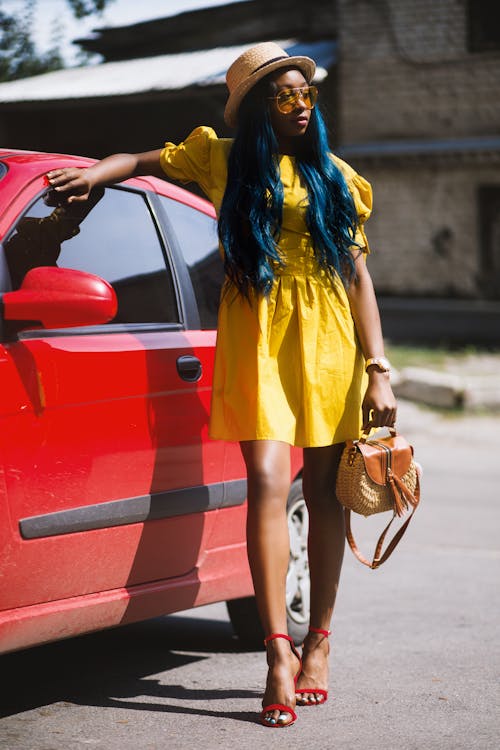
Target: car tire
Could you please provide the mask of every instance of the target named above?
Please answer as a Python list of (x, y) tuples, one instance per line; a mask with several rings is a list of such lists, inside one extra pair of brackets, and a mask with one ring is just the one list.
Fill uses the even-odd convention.
[[(301, 478), (292, 483), (287, 503), (287, 513), (290, 541), (290, 557), (286, 580), (286, 603), (288, 632), (297, 646), (302, 643), (308, 630), (309, 618), (310, 583), (307, 551), (308, 513), (303, 495)], [(257, 608), (255, 596), (231, 600), (226, 603), (230, 619), (235, 633), (244, 647), (253, 649), (262, 648), (264, 635)]]

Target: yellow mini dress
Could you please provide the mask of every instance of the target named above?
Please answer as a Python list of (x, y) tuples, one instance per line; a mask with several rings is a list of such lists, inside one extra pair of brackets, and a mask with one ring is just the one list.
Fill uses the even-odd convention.
[[(364, 360), (358, 341), (347, 295), (340, 279), (331, 280), (317, 264), (305, 220), (307, 192), (300, 182), (293, 156), (282, 155), (279, 163), (284, 192), (283, 216), (279, 246), (284, 266), (275, 268), (275, 280), (269, 296), (252, 295), (249, 303), (227, 281), (220, 302), (210, 425), (210, 437), (232, 441), (272, 439), (303, 447), (326, 446), (359, 436), (361, 425), (361, 403), (365, 387)], [(161, 153), (161, 165), (167, 176), (183, 183), (196, 181), (214, 205), (218, 214), (226, 186), (228, 157), (232, 144), (231, 139), (219, 139), (211, 128), (199, 127), (181, 144), (166, 143)], [(345, 178), (355, 204), (360, 224), (355, 240), (365, 253), (369, 250), (362, 226), (371, 213), (372, 198), (370, 185), (346, 163), (332, 155), (333, 159)]]

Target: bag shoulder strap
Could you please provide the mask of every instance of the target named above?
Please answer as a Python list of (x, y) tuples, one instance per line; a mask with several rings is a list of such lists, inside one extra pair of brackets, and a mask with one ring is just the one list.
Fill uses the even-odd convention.
[(396, 509), (391, 519), (379, 537), (375, 550), (372, 562), (365, 558), (360, 551), (355, 541), (351, 526), (351, 510), (344, 507), (346, 534), (347, 540), (352, 551), (359, 561), (372, 569), (380, 567), (390, 556), (401, 540), (406, 531), (420, 500), (420, 487), (419, 478), (417, 474), (417, 485), (413, 496), (405, 486), (406, 495), (412, 506), (412, 510), (409, 516), (397, 532), (389, 543), (384, 553), (381, 555), (384, 542), (387, 534), (395, 518), (400, 515)]
[(361, 553), (356, 543), (352, 532), (350, 519), (351, 513), (350, 509), (346, 508), (344, 510), (345, 515), (346, 535), (347, 540), (352, 551), (359, 561), (372, 569), (376, 569), (386, 561), (392, 553), (403, 536), (408, 526), (415, 511), (414, 507), (411, 514), (392, 539), (383, 555), (379, 556), (386, 536), (389, 529), (398, 514), (394, 513), (389, 523), (380, 536), (376, 548), (371, 564)]

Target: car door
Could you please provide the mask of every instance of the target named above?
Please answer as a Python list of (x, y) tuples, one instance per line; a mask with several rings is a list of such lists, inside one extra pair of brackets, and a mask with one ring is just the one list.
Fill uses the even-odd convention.
[[(219, 302), (224, 276), (222, 256), (219, 248), (216, 221), (214, 217), (179, 200), (174, 200), (169, 196), (158, 196), (162, 208), (166, 213), (173, 232), (178, 239), (183, 257), (186, 262), (196, 299), (200, 318), (200, 328), (208, 330), (216, 328)], [(246, 475), (244, 464), (238, 443), (227, 443), (225, 447), (224, 464), (224, 482), (230, 486)], [(231, 527), (223, 530), (225, 534), (235, 531)], [(242, 520), (245, 522), (245, 513)]]
[[(221, 504), (223, 445), (206, 441), (215, 337), (215, 333), (189, 331), (189, 319), (197, 316), (186, 272), (173, 263), (164, 226), (157, 221), (150, 196), (137, 179), (132, 187), (109, 187), (94, 196), (89, 204), (74, 204), (74, 210), (58, 207), (47, 193), (26, 199), (27, 207), (4, 240), (2, 262), (9, 270), (14, 290), (26, 272), (36, 265), (56, 265), (95, 273), (113, 284), (118, 300), (118, 313), (110, 324), (85, 328), (25, 331), (3, 342), (0, 370), (3, 387), (0, 396), (0, 455), (10, 528), (0, 567), (2, 610), (122, 589), (131, 592), (145, 583), (178, 578), (196, 571), (211, 531), (212, 515), (206, 511)], [(183, 608), (194, 602), (196, 587), (192, 587)]]

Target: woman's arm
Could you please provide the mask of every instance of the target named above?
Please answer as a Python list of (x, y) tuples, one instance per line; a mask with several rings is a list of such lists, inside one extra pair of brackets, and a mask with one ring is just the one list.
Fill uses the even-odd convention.
[(107, 157), (88, 168), (66, 168), (53, 170), (47, 174), (49, 184), (57, 191), (64, 194), (69, 194), (68, 202), (87, 200), (89, 194), (93, 187), (119, 182), (134, 176), (149, 174), (157, 176), (165, 176), (160, 164), (160, 157), (161, 149), (137, 154), (117, 154)]
[[(355, 253), (355, 260), (356, 276), (351, 283), (347, 292), (354, 321), (361, 346), (365, 359), (384, 356), (384, 345), (379, 312), (372, 281), (362, 253), (357, 249)], [(393, 426), (396, 419), (396, 402), (389, 380), (389, 373), (382, 372), (375, 366), (369, 366), (368, 371), (369, 381), (365, 394), (362, 407), (363, 423), (363, 431), (372, 427)]]

